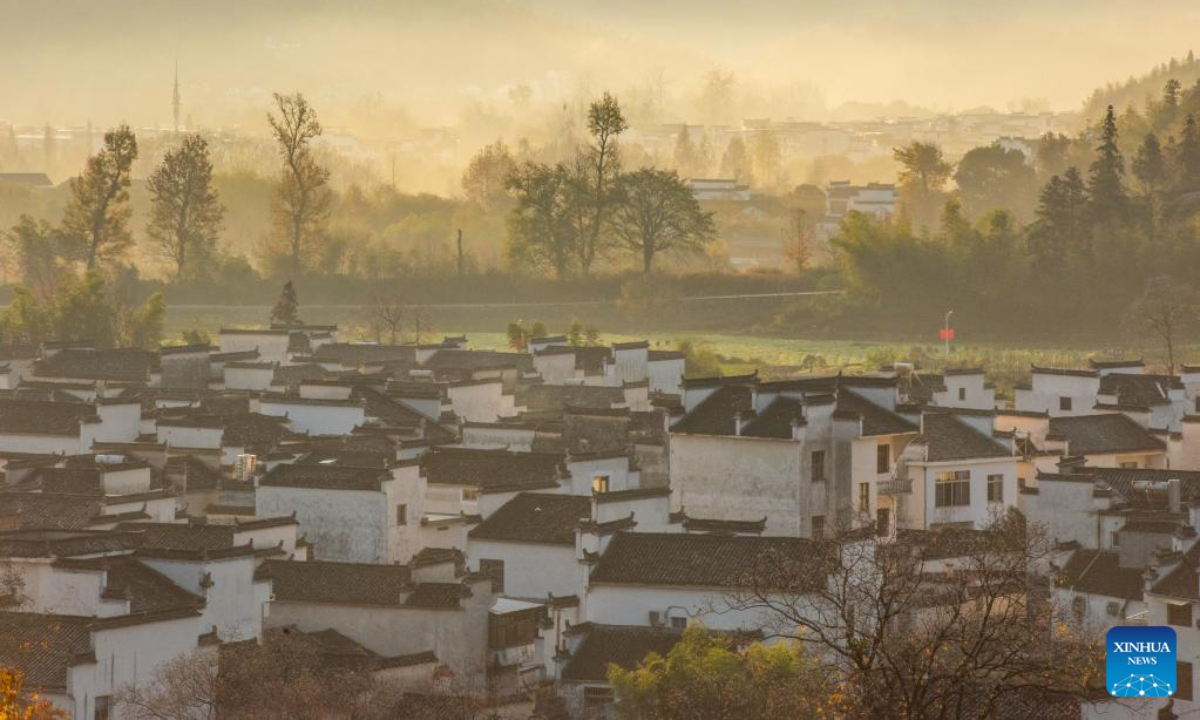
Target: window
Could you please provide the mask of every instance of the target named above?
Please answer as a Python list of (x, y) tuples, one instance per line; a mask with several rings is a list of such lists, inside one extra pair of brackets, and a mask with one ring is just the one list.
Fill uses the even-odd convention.
[(584, 688), (583, 695), (584, 705), (585, 709), (589, 709), (603, 707), (612, 704), (613, 700), (613, 690), (609, 687), (600, 687), (590, 686)]
[(1001, 474), (991, 474), (987, 476), (987, 499), (989, 503), (1002, 503), (1004, 499), (1003, 496), (1003, 490), (1004, 476)]
[(95, 703), (95, 711), (94, 716), (95, 720), (109, 720), (112, 716), (112, 700), (111, 696), (97, 696)]
[(670, 617), (671, 628), (682, 629), (687, 628), (688, 624), (688, 617)]
[(1072, 600), (1072, 610), (1074, 617), (1077, 622), (1081, 621), (1085, 618), (1087, 609), (1087, 597), (1080, 595), (1074, 597)]
[(1072, 398), (1070, 397), (1063, 396), (1059, 398), (1059, 411), (1072, 411)]
[(1120, 463), (1120, 468), (1125, 469), (1137, 469), (1139, 464), (1135, 461), (1125, 461)]
[(870, 512), (870, 487), (868, 483), (859, 483), (858, 490), (858, 507), (861, 512)]
[(1119, 547), (1120, 543), (1120, 534), (1119, 530), (1110, 531), (1111, 547)]
[(1176, 662), (1175, 667), (1175, 697), (1188, 701), (1192, 700), (1192, 664), (1189, 662)]
[(885, 474), (890, 472), (890, 445), (882, 444), (877, 446), (877, 474)]
[(825, 516), (821, 515), (814, 515), (811, 520), (811, 536), (814, 538), (818, 538), (824, 536)]
[(1180, 604), (1172, 603), (1167, 603), (1167, 617), (1169, 625), (1180, 627), (1192, 627), (1192, 605), (1189, 603)]
[(1193, 665), (1189, 662), (1177, 661), (1176, 691), (1173, 696), (1178, 699), (1189, 701), (1193, 700)]
[(935, 480), (935, 507), (947, 507), (968, 506), (970, 502), (970, 472), (966, 470), (960, 471), (947, 471), (937, 473)]
[(1194, 409), (1196, 413), (1200, 413), (1200, 395), (1199, 395), (1195, 398), (1194, 403), (1195, 406)]
[(479, 569), (481, 574), (491, 579), (494, 593), (501, 594), (504, 592), (504, 561), (492, 559), (480, 559)]
[(811, 478), (812, 482), (821, 482), (825, 481), (825, 451), (821, 450), (811, 452)]
[(478, 500), (479, 492), (477, 488), (463, 488), (461, 497), (463, 501), (474, 501)]
[(958, 388), (958, 401), (966, 401), (966, 388)]
[(605, 475), (595, 475), (592, 480), (592, 493), (601, 494), (609, 492), (609, 476)]
[(396, 508), (396, 524), (400, 526), (407, 525), (407, 504), (398, 504)]

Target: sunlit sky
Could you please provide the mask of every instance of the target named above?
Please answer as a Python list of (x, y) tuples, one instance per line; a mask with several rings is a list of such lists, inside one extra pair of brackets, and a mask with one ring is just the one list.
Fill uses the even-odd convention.
[[(1075, 110), (1094, 87), (1143, 72), (1200, 44), (1200, 3), (1192, 1), (1032, 0), (981, 2), (974, 0), (862, 0), (852, 3), (763, 0), (442, 0), (416, 1), (226, 0), (187, 3), (157, 0), (0, 0), (0, 119), (25, 124), (129, 121), (140, 125), (169, 124), (172, 64), (179, 60), (187, 110), (209, 124), (232, 124), (258, 114), (269, 91), (294, 89), (352, 104), (372, 95), (400, 107), (419, 124), (452, 123), (469, 99), (491, 101), (519, 82), (530, 86), (543, 101), (581, 92), (632, 87), (659, 70), (667, 93), (681, 97), (693, 92), (705, 72), (722, 67), (762, 92), (803, 93), (831, 110), (846, 102), (884, 103), (897, 100), (942, 111), (986, 105), (1005, 110), (1033, 98), (1061, 110)], [(779, 115), (805, 113), (821, 120), (822, 109), (781, 108)]]

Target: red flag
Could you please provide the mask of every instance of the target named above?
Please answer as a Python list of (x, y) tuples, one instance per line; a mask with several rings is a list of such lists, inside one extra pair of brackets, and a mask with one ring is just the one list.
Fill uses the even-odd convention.
[(953, 341), (955, 338), (955, 332), (953, 328), (944, 328), (940, 330), (940, 339), (943, 341)]

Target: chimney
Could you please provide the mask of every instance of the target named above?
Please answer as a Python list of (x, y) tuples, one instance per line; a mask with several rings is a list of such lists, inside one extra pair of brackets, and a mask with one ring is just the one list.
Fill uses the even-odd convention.
[(1178, 478), (1172, 478), (1168, 480), (1168, 501), (1169, 511), (1173, 514), (1177, 514), (1181, 512), (1181, 504), (1180, 500), (1181, 490), (1181, 480)]

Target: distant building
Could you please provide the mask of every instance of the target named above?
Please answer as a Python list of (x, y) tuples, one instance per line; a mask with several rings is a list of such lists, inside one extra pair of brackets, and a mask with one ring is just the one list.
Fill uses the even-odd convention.
[(895, 212), (897, 201), (895, 184), (871, 183), (864, 185), (853, 185), (848, 181), (833, 181), (826, 187), (826, 215), (817, 225), (819, 235), (826, 238), (832, 237), (837, 231), (843, 217), (851, 211), (859, 212), (881, 218), (889, 217)]
[(737, 184), (736, 179), (694, 179), (688, 181), (695, 199), (700, 202), (713, 201), (738, 202), (748, 202), (751, 196), (749, 186)]

